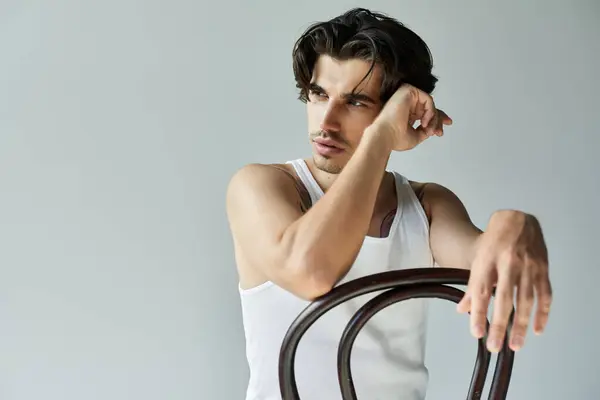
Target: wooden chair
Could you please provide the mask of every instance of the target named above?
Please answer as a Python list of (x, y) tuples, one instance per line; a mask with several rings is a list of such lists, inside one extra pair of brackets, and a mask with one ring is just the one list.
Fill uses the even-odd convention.
[[(346, 301), (361, 295), (377, 291), (385, 290), (369, 301), (357, 311), (343, 332), (338, 349), (338, 378), (343, 400), (357, 400), (350, 367), (350, 360), (352, 345), (359, 332), (372, 316), (386, 307), (398, 302), (413, 298), (435, 298), (449, 300), (458, 304), (465, 292), (448, 285), (467, 285), (470, 271), (446, 268), (416, 268), (416, 269), (392, 271), (371, 275), (341, 284), (325, 295), (311, 303), (295, 320), (290, 327), (282, 343), (279, 360), (279, 371), (280, 389), (283, 400), (300, 400), (295, 379), (294, 363), (297, 346), (303, 335), (315, 321), (329, 310)], [(499, 353), (488, 400), (502, 400), (506, 398), (514, 360), (514, 352), (507, 346), (511, 325), (509, 324), (503, 346)], [(491, 355), (485, 346), (486, 336), (478, 341), (478, 351), (468, 393), (467, 400), (480, 400), (488, 371)]]

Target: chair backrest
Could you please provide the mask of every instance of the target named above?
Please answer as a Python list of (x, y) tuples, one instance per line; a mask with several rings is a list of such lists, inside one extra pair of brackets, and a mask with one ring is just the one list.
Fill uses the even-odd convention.
[[(467, 285), (470, 271), (450, 268), (418, 268), (413, 269), (392, 271), (375, 274), (341, 284), (325, 295), (311, 303), (292, 323), (282, 343), (279, 360), (279, 373), (280, 389), (283, 400), (300, 400), (296, 384), (294, 367), (295, 353), (302, 336), (314, 322), (329, 310), (350, 299), (369, 293), (383, 290), (383, 292), (364, 304), (350, 320), (341, 337), (338, 352), (338, 379), (343, 400), (357, 400), (350, 368), (350, 357), (353, 343), (363, 326), (378, 312), (386, 307), (398, 302), (413, 298), (435, 298), (449, 300), (458, 304), (465, 292), (448, 285)], [(498, 355), (493, 379), (488, 400), (502, 400), (506, 398), (514, 360), (514, 352), (507, 346), (511, 324), (509, 323), (504, 343)], [(475, 400), (481, 398), (490, 362), (491, 354), (487, 349), (485, 336), (478, 340), (478, 351), (468, 393), (467, 400)]]

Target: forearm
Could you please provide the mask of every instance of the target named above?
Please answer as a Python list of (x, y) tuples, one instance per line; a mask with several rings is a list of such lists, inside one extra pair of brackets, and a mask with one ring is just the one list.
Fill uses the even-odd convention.
[(326, 194), (286, 231), (285, 238), (291, 252), (294, 267), (303, 269), (310, 279), (326, 287), (331, 287), (346, 274), (354, 260), (367, 234), (378, 192), (391, 151), (391, 143), (374, 131), (367, 130), (355, 152)]

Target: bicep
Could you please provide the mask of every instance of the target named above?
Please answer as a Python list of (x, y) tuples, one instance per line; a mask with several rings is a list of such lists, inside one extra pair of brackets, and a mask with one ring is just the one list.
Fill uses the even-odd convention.
[(237, 172), (230, 181), (227, 192), (227, 211), (229, 223), (236, 249), (241, 255), (248, 266), (283, 287), (289, 287), (292, 278), (285, 270), (290, 250), (287, 245), (286, 231), (291, 224), (302, 216), (302, 207), (300, 197), (292, 179), (279, 170), (263, 165), (248, 165)]
[(481, 233), (480, 229), (472, 223), (471, 219), (463, 203), (452, 191), (438, 184), (428, 184), (425, 190), (424, 199), (430, 212), (430, 244), (434, 259), (439, 266), (446, 267), (469, 269), (470, 267), (476, 242)]

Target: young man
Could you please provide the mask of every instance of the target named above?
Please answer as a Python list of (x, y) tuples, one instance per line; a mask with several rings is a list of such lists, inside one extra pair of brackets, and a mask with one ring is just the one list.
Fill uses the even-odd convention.
[[(428, 46), (413, 32), (394, 19), (363, 9), (354, 9), (334, 19), (313, 25), (297, 41), (293, 54), (293, 68), (301, 100), (306, 101), (312, 157), (274, 165), (246, 165), (234, 175), (228, 187), (227, 208), (238, 268), (250, 375), (247, 400), (279, 399), (278, 356), (283, 337), (295, 317), (312, 301), (342, 282), (386, 270), (438, 266), (470, 269), (471, 276), (466, 295), (457, 308), (461, 312), (471, 311), (471, 333), (482, 338), (493, 287), (497, 289), (487, 346), (497, 352), (502, 342), (516, 291), (516, 314), (509, 344), (515, 351), (521, 348), (533, 312), (535, 333), (541, 333), (547, 321), (551, 300), (546, 246), (537, 219), (517, 210), (499, 210), (492, 215), (484, 233), (473, 225), (460, 200), (448, 189), (434, 183), (417, 183), (385, 168), (392, 152), (408, 151), (432, 136), (441, 136), (452, 119), (436, 107), (431, 95), (436, 83)], [(424, 399), (428, 376), (424, 361), (426, 306), (422, 299), (399, 303), (380, 312), (364, 328), (353, 347), (352, 370), (358, 397), (372, 399)], [(364, 296), (334, 308), (313, 325), (300, 342), (295, 365), (299, 392), (303, 400), (340, 399), (336, 363), (337, 344), (350, 317), (368, 298)]]

